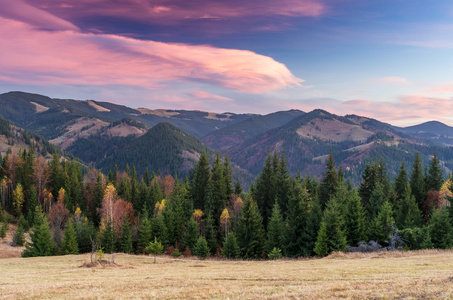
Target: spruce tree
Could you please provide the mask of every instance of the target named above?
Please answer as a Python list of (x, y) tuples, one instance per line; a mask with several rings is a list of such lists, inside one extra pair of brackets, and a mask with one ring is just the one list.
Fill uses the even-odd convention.
[(356, 246), (358, 242), (362, 241), (366, 241), (366, 227), (365, 212), (363, 207), (361, 203), (361, 200), (356, 190), (353, 190), (347, 199), (347, 202), (344, 211), (344, 225), (346, 236), (347, 244)]
[(423, 168), (419, 152), (417, 152), (413, 163), (412, 171), (410, 177), (410, 183), (412, 194), (414, 195), (419, 208), (421, 210), (422, 206), (426, 199), (426, 193), (425, 182), (423, 172)]
[(240, 256), (240, 249), (238, 245), (236, 237), (233, 232), (229, 232), (231, 233), (228, 233), (227, 237), (224, 241), (222, 251), (222, 257), (232, 259), (239, 258)]
[(210, 251), (210, 253), (216, 253), (218, 245), (217, 242), (217, 232), (214, 226), (214, 221), (210, 214), (206, 217), (205, 226), (205, 235)]
[(404, 161), (402, 161), (399, 172), (396, 178), (395, 179), (395, 184), (394, 182), (395, 188), (396, 199), (395, 203), (397, 204), (406, 196), (408, 183), (407, 174)]
[(206, 207), (206, 211), (210, 211), (214, 219), (216, 228), (219, 228), (220, 224), (220, 217), (224, 208), (225, 208), (227, 201), (226, 196), (226, 189), (224, 176), (224, 172), (220, 158), (218, 151), (212, 170), (211, 175), (211, 184), (212, 190), (210, 200)]
[(23, 257), (49, 256), (56, 254), (56, 247), (53, 243), (49, 224), (46, 217), (42, 212), (38, 211), (39, 215), (35, 218), (35, 222), (33, 231), (30, 235), (31, 242), (26, 244), (24, 252), (22, 254)]
[(223, 167), (223, 176), (225, 183), (225, 197), (226, 201), (228, 201), (233, 193), (232, 178), (232, 173), (228, 151), (225, 155)]
[(185, 227), (185, 230), (183, 235), (182, 244), (184, 248), (187, 247), (193, 251), (198, 239), (199, 233), (199, 227), (194, 217), (192, 217), (188, 222)]
[(267, 227), (267, 223), (270, 217), (272, 211), (272, 207), (277, 195), (276, 196), (275, 184), (276, 184), (274, 171), (273, 169), (272, 162), (271, 153), (269, 152), (266, 158), (265, 164), (262, 171), (258, 177), (256, 181), (255, 189), (252, 194), (255, 200), (264, 221), (264, 226)]
[(252, 198), (246, 198), (245, 202), (240, 215), (237, 227), (235, 231), (237, 235), (237, 240), (244, 258), (256, 258), (260, 257), (263, 252), (265, 239), (262, 218), (256, 204)]
[(167, 230), (165, 223), (162, 216), (155, 216), (150, 220), (151, 224), (151, 239), (152, 241), (155, 237), (156, 238), (163, 243), (161, 244), (168, 245)]
[(72, 254), (77, 254), (79, 253), (77, 241), (73, 224), (71, 220), (69, 220), (67, 226), (64, 231), (64, 234), (61, 245), (61, 252), (63, 255)]
[(196, 242), (193, 248), (195, 256), (196, 256), (201, 259), (205, 259), (209, 254), (209, 248), (206, 239), (203, 237), (199, 237)]
[(138, 232), (139, 236), (138, 247), (138, 253), (142, 253), (144, 250), (152, 240), (152, 230), (151, 223), (148, 217), (148, 212), (145, 208), (141, 216), (139, 228)]
[(123, 253), (131, 254), (133, 251), (132, 240), (132, 236), (131, 232), (130, 225), (129, 221), (125, 221), (123, 224), (122, 228), (121, 245), (121, 249)]
[(193, 202), (194, 209), (200, 209), (205, 210), (205, 203), (208, 197), (208, 187), (210, 183), (210, 174), (209, 161), (206, 153), (203, 151), (198, 162), (194, 168), (194, 172), (191, 176), (190, 185), (190, 192)]
[(430, 191), (428, 190), (440, 191), (443, 181), (443, 172), (440, 166), (440, 163), (436, 153), (434, 153), (434, 155), (431, 161), (430, 166), (428, 171), (428, 175), (426, 180), (427, 190)]
[(419, 227), (422, 226), (422, 221), (423, 221), (421, 213), (415, 200), (415, 197), (411, 195), (410, 186), (407, 182), (406, 188), (403, 192), (402, 197), (399, 202), (398, 207), (396, 213), (396, 223), (399, 229)]
[(2, 226), (0, 232), (0, 238), (3, 239), (6, 237), (7, 230), (8, 224), (6, 218), (5, 219), (2, 223)]
[(448, 212), (446, 208), (440, 208), (434, 212), (431, 218), (430, 225), (430, 234), (432, 243), (434, 248), (445, 249), (451, 248), (453, 245), (453, 229), (451, 224), (449, 218)]
[(320, 256), (325, 256), (332, 252), (337, 251), (345, 251), (347, 243), (345, 234), (342, 228), (343, 220), (342, 221), (341, 209), (337, 203), (335, 198), (332, 198), (329, 202), (324, 213), (323, 219), (321, 223), (320, 229), (317, 240), (315, 244), (315, 253)]
[(25, 242), (24, 228), (23, 227), (21, 224), (18, 224), (18, 225), (15, 232), (13, 237), (13, 241), (16, 245), (21, 246), (23, 246)]
[(395, 228), (394, 214), (392, 206), (388, 201), (385, 201), (380, 210), (378, 214), (372, 221), (370, 225), (369, 230), (368, 236), (370, 239), (382, 244), (389, 241), (389, 237), (394, 234)]
[(112, 253), (116, 251), (116, 242), (114, 228), (110, 220), (105, 224), (105, 227), (103, 233), (102, 231), (101, 240), (101, 244), (103, 248), (106, 253)]
[(276, 200), (268, 226), (267, 237), (265, 245), (265, 252), (270, 253), (274, 248), (278, 248), (283, 249), (285, 245), (285, 226), (282, 215), (281, 215), (278, 203)]
[(326, 165), (326, 170), (321, 181), (319, 189), (319, 198), (322, 209), (324, 209), (329, 201), (335, 196), (338, 186), (337, 169), (336, 171), (332, 150), (330, 151)]

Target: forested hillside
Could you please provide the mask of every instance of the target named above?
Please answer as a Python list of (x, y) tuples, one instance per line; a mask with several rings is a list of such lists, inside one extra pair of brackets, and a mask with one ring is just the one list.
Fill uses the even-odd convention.
[[(18, 222), (15, 242), (23, 243), (23, 231), (31, 230), (31, 242), (27, 244), (23, 256), (35, 256), (87, 252), (92, 250), (92, 241), (98, 241), (104, 252), (144, 253), (162, 244), (166, 252), (175, 256), (192, 254), (202, 257), (216, 255), (228, 258), (263, 258), (324, 256), (334, 251), (377, 251), (382, 247), (411, 249), (448, 248), (453, 247), (453, 210), (450, 205), (452, 180), (444, 178), (437, 155), (433, 156), (428, 165), (423, 164), (417, 152), (411, 165), (401, 164), (395, 180), (390, 180), (385, 163), (376, 161), (366, 164), (360, 185), (356, 188), (346, 181), (342, 167), (337, 168), (332, 153), (328, 155), (321, 180), (307, 176), (291, 176), (285, 154), (267, 153), (262, 171), (250, 189), (246, 192), (238, 182), (233, 182), (231, 164), (227, 156), (223, 158), (218, 154), (211, 164), (206, 153), (202, 152), (187, 180), (180, 180), (169, 174), (161, 174), (152, 169), (138, 177), (135, 165), (120, 171), (116, 167), (106, 175), (94, 169), (86, 170), (76, 161), (61, 160), (56, 152), (49, 163), (32, 149), (1, 156), (0, 185), (2, 228), (6, 228), (8, 222)], [(163, 124), (166, 131), (171, 125)]]

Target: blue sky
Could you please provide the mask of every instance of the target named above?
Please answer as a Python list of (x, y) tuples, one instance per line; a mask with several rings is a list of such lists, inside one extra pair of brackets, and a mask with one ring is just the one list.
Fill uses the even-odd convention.
[(4, 43), (0, 63), (0, 92), (19, 90), (44, 94), (52, 97), (106, 101), (137, 107), (261, 113), (294, 108), (306, 111), (321, 108), (340, 115), (355, 113), (399, 125), (409, 125), (435, 119), (453, 126), (453, 77), (453, 3), (449, 1), (423, 1), (285, 0), (238, 1), (196, 0), (192, 1), (168, 0), (63, 1), (59, 0), (15, 1), (0, 0), (5, 8), (0, 11), (0, 37)]

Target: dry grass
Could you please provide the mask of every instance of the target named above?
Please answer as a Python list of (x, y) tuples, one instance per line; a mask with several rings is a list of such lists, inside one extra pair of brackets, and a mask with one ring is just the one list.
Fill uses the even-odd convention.
[[(6, 235), (7, 236), (3, 239), (0, 238), (0, 259), (7, 258), (14, 258), (21, 257), (21, 254), (25, 247), (20, 246), (14, 247), (7, 244), (13, 241), (13, 236), (16, 230), (17, 226), (14, 224), (9, 223), (11, 224), (8, 224), (8, 229)], [(29, 240), (29, 234), (25, 234), (26, 241), (27, 240)], [(1, 223), (0, 226), (1, 228)]]
[(240, 299), (325, 299), (333, 298), (372, 299), (446, 299), (453, 298), (453, 251), (419, 251), (417, 252), (384, 252), (368, 254), (350, 254), (336, 253), (324, 259), (264, 261), (219, 261), (177, 260), (166, 257), (159, 257), (157, 264), (153, 264), (153, 257), (117, 254), (115, 258), (117, 265), (98, 266), (90, 268), (84, 267), (89, 261), (89, 255), (30, 258), (1, 259), (0, 298), (14, 299), (31, 298), (82, 298), (86, 299), (101, 298), (113, 299), (130, 298), (201, 299), (205, 298)]

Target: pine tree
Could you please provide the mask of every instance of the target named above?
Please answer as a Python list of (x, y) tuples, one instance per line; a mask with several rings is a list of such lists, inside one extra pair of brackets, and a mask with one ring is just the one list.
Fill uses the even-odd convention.
[(101, 244), (106, 253), (112, 253), (116, 251), (115, 235), (114, 228), (110, 220), (108, 220), (102, 233), (101, 238)]
[[(292, 192), (292, 194), (289, 200), (286, 221), (286, 242), (284, 247), (286, 254), (291, 257), (308, 256), (310, 255), (311, 249), (306, 247), (309, 240), (309, 236), (307, 236), (307, 223), (309, 207), (309, 201), (307, 191), (297, 183)], [(281, 246), (277, 246), (275, 247), (281, 248)]]
[(355, 189), (350, 194), (347, 201), (345, 208), (344, 215), (344, 224), (346, 236), (347, 244), (356, 246), (358, 242), (362, 241), (366, 241), (366, 234), (365, 213), (364, 209), (361, 203), (361, 199)]
[(282, 215), (281, 215), (278, 203), (276, 200), (268, 226), (267, 237), (265, 245), (265, 252), (270, 253), (274, 248), (278, 248), (283, 249), (285, 244), (285, 226)]
[(217, 240), (217, 234), (214, 225), (214, 221), (210, 214), (209, 214), (206, 219), (205, 226), (205, 235), (208, 245), (211, 254), (212, 253), (216, 253), (217, 247), (218, 247)]
[(417, 151), (413, 164), (412, 171), (410, 177), (410, 183), (412, 194), (414, 195), (419, 208), (421, 210), (422, 206), (426, 199), (426, 192), (425, 183), (422, 164), (419, 151), (418, 153)]
[(237, 235), (238, 243), (241, 249), (244, 258), (256, 258), (260, 257), (263, 252), (264, 248), (264, 240), (265, 242), (264, 230), (262, 222), (262, 218), (259, 211), (257, 206), (253, 199), (247, 198), (244, 203), (236, 230), (235, 231)]
[(190, 186), (190, 190), (191, 196), (193, 200), (193, 205), (195, 209), (200, 209), (205, 210), (205, 203), (208, 197), (208, 191), (207, 189), (210, 183), (210, 171), (208, 158), (205, 152), (203, 151), (197, 164), (194, 169), (194, 173), (191, 175)]
[(372, 221), (369, 228), (369, 233), (368, 235), (370, 239), (375, 241), (381, 244), (389, 241), (389, 237), (394, 234), (395, 228), (395, 223), (393, 215), (394, 214), (392, 206), (388, 201), (385, 201), (380, 210), (378, 214)]
[(122, 229), (122, 233), (120, 247), (121, 245), (121, 251), (124, 253), (130, 254), (133, 252), (132, 239), (132, 235), (129, 221), (127, 221), (123, 223)]
[[(210, 211), (214, 219), (216, 228), (220, 228), (220, 217), (224, 208), (226, 205), (226, 197), (225, 199), (226, 191), (224, 173), (221, 162), (219, 153), (217, 151), (217, 154), (211, 174), (211, 182), (212, 190), (210, 200), (206, 207), (206, 211)], [(217, 239), (220, 240), (220, 234)]]
[(72, 254), (77, 254), (79, 253), (77, 241), (73, 224), (72, 223), (70, 219), (64, 231), (64, 234), (61, 245), (61, 252), (63, 255)]
[(21, 246), (23, 246), (25, 242), (24, 228), (23, 227), (21, 224), (18, 224), (18, 225), (15, 232), (13, 237), (13, 241), (16, 245)]
[(199, 237), (196, 242), (193, 249), (194, 249), (194, 255), (201, 259), (205, 259), (209, 254), (209, 248), (206, 239), (203, 237)]
[(342, 224), (343, 222), (340, 208), (336, 202), (336, 198), (332, 198), (329, 202), (324, 213), (323, 219), (321, 223), (320, 230), (318, 234), (318, 238), (315, 244), (315, 253), (320, 256), (325, 256), (332, 252), (337, 251), (345, 251), (347, 243), (345, 234), (342, 228)]
[(427, 190), (432, 190), (439, 191), (441, 188), (443, 181), (443, 172), (440, 166), (440, 163), (436, 153), (434, 153), (434, 155), (431, 161), (430, 166), (428, 171), (428, 175), (426, 180)]
[(417, 204), (415, 201), (415, 197), (411, 195), (410, 186), (407, 182), (406, 189), (402, 191), (401, 199), (400, 199), (396, 213), (396, 223), (399, 229), (410, 228), (418, 227), (422, 225), (422, 216)]
[(167, 230), (162, 216), (156, 216), (150, 220), (151, 222), (151, 240), (156, 237), (160, 242), (161, 240), (164, 245), (168, 245)]
[(331, 149), (326, 165), (326, 170), (321, 181), (319, 189), (319, 198), (322, 209), (324, 209), (329, 201), (335, 196), (338, 186), (337, 171), (335, 167), (335, 162), (333, 156)]
[(453, 229), (451, 224), (449, 218), (448, 212), (446, 208), (440, 208), (434, 212), (431, 218), (430, 225), (430, 234), (432, 243), (435, 248), (445, 249), (453, 247)]
[(93, 193), (93, 198), (90, 207), (90, 211), (93, 221), (97, 227), (100, 223), (100, 217), (96, 210), (100, 207), (102, 206), (102, 201), (104, 197), (104, 193), (103, 176), (101, 172), (98, 172), (98, 175), (96, 179), (96, 184)]
[(195, 245), (197, 242), (198, 237), (199, 233), (199, 227), (194, 217), (192, 217), (189, 221), (185, 227), (185, 230), (183, 235), (182, 244), (184, 248), (189, 246), (189, 249), (194, 250)]
[(395, 179), (395, 184), (394, 182), (395, 187), (396, 199), (395, 203), (400, 203), (400, 202), (405, 196), (407, 192), (407, 187), (408, 183), (407, 174), (404, 161), (402, 161), (399, 172), (396, 178)]
[(230, 232), (227, 236), (227, 237), (224, 241), (222, 251), (222, 257), (232, 259), (239, 258), (240, 256), (240, 249), (238, 245), (236, 237), (233, 232)]
[(252, 193), (261, 214), (264, 221), (264, 226), (266, 227), (272, 211), (272, 207), (277, 195), (276, 196), (275, 183), (275, 176), (272, 164), (271, 153), (269, 152), (267, 157), (262, 171), (256, 181), (255, 189)]
[(141, 253), (148, 245), (152, 240), (152, 230), (151, 223), (148, 217), (148, 212), (145, 207), (143, 211), (140, 221), (139, 232), (138, 231), (139, 236), (138, 247), (138, 252)]
[(26, 244), (24, 252), (22, 254), (23, 258), (24, 257), (49, 256), (54, 255), (56, 251), (56, 247), (53, 243), (49, 224), (46, 217), (42, 212), (38, 211), (39, 214), (36, 218), (33, 231), (30, 235), (31, 242)]
[(232, 173), (228, 151), (225, 156), (223, 168), (223, 175), (225, 183), (225, 197), (226, 201), (228, 201), (233, 193), (232, 180)]
[(385, 201), (384, 193), (382, 188), (381, 185), (377, 185), (373, 191), (366, 206), (365, 207), (368, 219), (373, 220), (378, 214), (382, 206)]
[(6, 237), (7, 230), (8, 224), (6, 220), (6, 217), (5, 220), (2, 222), (2, 226), (0, 232), (0, 238), (3, 239)]
[(315, 197), (311, 199), (309, 207), (309, 212), (307, 220), (307, 224), (305, 229), (305, 233), (307, 237), (304, 248), (308, 250), (308, 256), (312, 256), (316, 254), (314, 251), (316, 241), (317, 241), (318, 234), (323, 216), (323, 213), (321, 209), (321, 206), (318, 199)]

